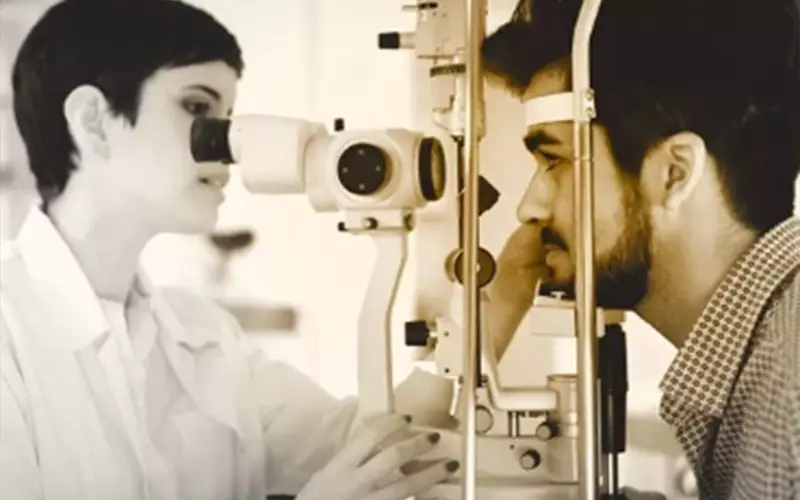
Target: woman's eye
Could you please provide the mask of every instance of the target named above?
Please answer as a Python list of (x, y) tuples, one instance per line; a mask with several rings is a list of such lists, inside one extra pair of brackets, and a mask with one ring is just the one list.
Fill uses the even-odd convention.
[(195, 116), (204, 116), (208, 114), (211, 108), (211, 107), (207, 102), (199, 101), (184, 101), (183, 104), (184, 109), (192, 115)]

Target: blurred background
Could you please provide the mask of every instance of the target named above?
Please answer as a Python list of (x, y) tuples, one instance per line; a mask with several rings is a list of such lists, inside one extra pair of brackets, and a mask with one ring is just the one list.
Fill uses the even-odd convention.
[[(246, 231), (254, 234), (254, 243), (244, 250), (223, 255), (206, 237), (163, 236), (147, 249), (145, 263), (156, 283), (184, 285), (215, 297), (237, 314), (250, 334), (257, 338), (272, 357), (285, 360), (305, 372), (337, 397), (356, 393), (356, 339), (358, 314), (371, 269), (372, 241), (337, 232), (338, 215), (314, 213), (303, 196), (259, 197), (247, 194), (235, 176), (228, 189), (219, 232)], [(416, 61), (412, 51), (379, 51), (376, 34), (385, 31), (414, 31), (415, 15), (401, 11), (402, 2), (394, 0), (294, 0), (287, 2), (256, 0), (196, 0), (189, 2), (209, 10), (237, 36), (243, 48), (247, 67), (235, 113), (259, 113), (299, 117), (332, 125), (335, 118), (345, 118), (348, 129), (399, 127), (416, 129), (445, 137), (432, 123), (428, 99), (429, 87), (426, 64)], [(671, 498), (681, 498), (680, 453), (669, 429), (658, 420), (659, 381), (675, 353), (673, 348), (635, 316), (626, 324), (629, 342), (629, 452), (623, 456), (623, 480), (636, 487), (664, 492)], [(11, 110), (10, 69), (19, 45), (32, 25), (53, 0), (0, 0), (0, 240), (13, 237), (36, 195)], [(482, 245), (496, 256), (516, 224), (515, 207), (534, 169), (520, 139), (523, 121), (521, 105), (501, 92), (487, 89), (488, 134), (483, 147), (482, 173), (501, 193), (500, 202), (482, 218)], [(421, 214), (395, 314), (395, 376), (404, 377), (413, 367), (412, 357), (402, 344), (402, 323), (413, 319), (422, 298), (442, 309), (451, 301), (451, 290), (442, 273), (442, 257), (455, 247), (455, 222), (451, 206)], [(568, 370), (574, 365), (573, 343), (544, 342), (518, 332), (508, 356), (526, 360), (531, 374), (506, 373), (505, 379), (520, 384), (541, 383), (546, 373)], [(507, 20), (517, 0), (490, 0), (489, 30)]]

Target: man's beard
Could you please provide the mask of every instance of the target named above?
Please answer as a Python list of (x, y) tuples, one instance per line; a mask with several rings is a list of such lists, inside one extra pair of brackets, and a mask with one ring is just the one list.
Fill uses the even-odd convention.
[[(624, 189), (623, 201), (625, 209), (625, 221), (623, 231), (612, 248), (596, 258), (595, 273), (595, 285), (597, 306), (608, 309), (616, 309), (631, 310), (643, 300), (647, 294), (651, 261), (650, 245), (652, 232), (650, 222), (638, 192), (634, 186), (626, 185)], [(570, 299), (575, 297), (575, 277), (568, 283), (553, 283), (545, 285), (542, 289), (552, 291), (564, 291)], [(545, 242), (553, 242), (562, 240), (546, 228), (542, 236)], [(574, 260), (575, 252), (573, 248), (572, 256)]]

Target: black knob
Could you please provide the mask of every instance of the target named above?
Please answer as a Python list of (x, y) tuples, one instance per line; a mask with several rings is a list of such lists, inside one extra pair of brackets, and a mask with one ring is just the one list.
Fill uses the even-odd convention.
[(537, 450), (531, 449), (521, 455), (520, 460), (520, 466), (525, 470), (532, 470), (538, 467), (541, 463), (541, 455)]
[(225, 233), (220, 232), (209, 235), (209, 239), (214, 247), (223, 252), (232, 252), (242, 250), (252, 245), (255, 239), (254, 231), (249, 230), (238, 230)]
[(378, 45), (379, 49), (399, 49), (401, 37), (399, 32), (388, 32), (384, 33), (380, 33), (378, 36)]
[(336, 132), (340, 132), (344, 130), (345, 128), (345, 120), (342, 118), (336, 118), (334, 121), (334, 131)]
[(408, 346), (414, 346), (423, 347), (427, 346), (428, 341), (430, 337), (430, 329), (425, 321), (420, 320), (418, 321), (405, 322), (405, 344)]
[(558, 436), (558, 426), (557, 422), (548, 420), (542, 423), (537, 427), (536, 432), (536, 436), (541, 440), (546, 441), (554, 438)]

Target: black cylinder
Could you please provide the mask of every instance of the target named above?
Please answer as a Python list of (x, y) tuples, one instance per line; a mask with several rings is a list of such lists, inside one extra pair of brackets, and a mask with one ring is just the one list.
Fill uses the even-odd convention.
[(399, 32), (387, 32), (385, 33), (380, 33), (378, 36), (378, 45), (379, 49), (388, 50), (392, 50), (399, 49), (401, 44), (401, 36)]
[(405, 344), (409, 346), (426, 347), (430, 336), (430, 330), (426, 321), (422, 320), (410, 321), (405, 323)]
[(195, 161), (199, 163), (214, 162), (219, 162), (227, 164), (234, 163), (234, 159), (230, 148), (229, 139), (229, 134), (231, 125), (231, 121), (227, 119), (207, 118), (196, 118), (192, 124), (190, 146), (192, 155)]

